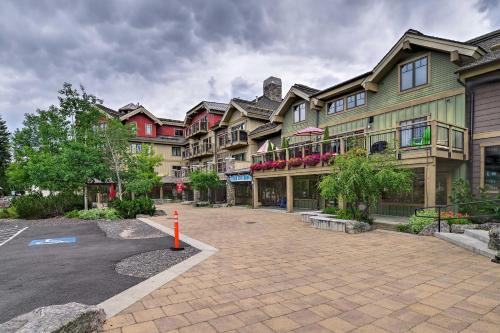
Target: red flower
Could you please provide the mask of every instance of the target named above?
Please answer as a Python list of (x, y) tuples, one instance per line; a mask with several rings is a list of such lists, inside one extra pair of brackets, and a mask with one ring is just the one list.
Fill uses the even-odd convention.
[(286, 161), (284, 160), (276, 160), (275, 162), (274, 160), (273, 167), (276, 169), (284, 169), (286, 165)]
[(336, 156), (336, 154), (328, 152), (327, 152), (322, 155), (321, 156), (321, 160), (324, 162), (329, 163), (331, 160), (332, 159)]
[(264, 169), (263, 168), (263, 164), (260, 162), (253, 164), (250, 166), (250, 168), (252, 172), (260, 170)]
[(304, 157), (303, 161), (305, 165), (309, 166), (313, 166), (317, 165), (320, 161), (320, 155), (318, 154), (312, 154), (314, 155), (309, 155), (305, 157)]
[(293, 167), (296, 167), (301, 166), (303, 162), (302, 158), (298, 157), (294, 158), (290, 158), (288, 161), (288, 164)]
[(266, 170), (274, 168), (273, 167), (274, 162), (270, 160), (270, 161), (263, 162), (262, 165), (262, 169)]

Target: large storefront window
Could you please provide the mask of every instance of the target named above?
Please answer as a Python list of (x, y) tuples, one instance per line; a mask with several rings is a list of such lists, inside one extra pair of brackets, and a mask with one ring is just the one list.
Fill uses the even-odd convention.
[(306, 176), (304, 177), (293, 177), (294, 206), (295, 209), (313, 209), (315, 210), (319, 208), (319, 193), (318, 186), (319, 176)]
[(272, 178), (260, 179), (258, 180), (259, 200), (262, 206), (274, 206), (284, 208), (286, 208), (286, 177), (279, 177), (277, 178)]
[(484, 148), (484, 185), (487, 190), (497, 191), (500, 190), (500, 145), (498, 146), (492, 146)]

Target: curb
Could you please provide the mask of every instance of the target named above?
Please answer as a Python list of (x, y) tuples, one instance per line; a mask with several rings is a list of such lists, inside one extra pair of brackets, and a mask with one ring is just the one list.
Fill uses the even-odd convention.
[[(200, 252), (193, 256), (169, 268), (162, 272), (155, 275), (104, 301), (96, 306), (102, 309), (106, 312), (106, 319), (109, 319), (152, 292), (208, 258), (217, 252), (218, 249), (195, 239), (189, 237), (183, 234), (179, 234), (182, 241), (200, 250)], [(171, 236), (174, 236), (174, 230), (145, 218), (136, 218), (139, 220), (157, 229), (166, 233)]]

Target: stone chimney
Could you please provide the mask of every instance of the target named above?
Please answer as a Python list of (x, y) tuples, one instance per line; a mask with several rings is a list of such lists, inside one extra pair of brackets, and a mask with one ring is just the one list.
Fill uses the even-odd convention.
[(263, 95), (274, 101), (279, 102), (283, 101), (282, 100), (282, 82), (280, 78), (275, 78), (277, 77), (270, 76), (270, 77), (263, 81)]

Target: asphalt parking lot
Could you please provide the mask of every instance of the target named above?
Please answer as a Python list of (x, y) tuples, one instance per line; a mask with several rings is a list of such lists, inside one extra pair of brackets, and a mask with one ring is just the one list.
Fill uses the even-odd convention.
[(0, 222), (0, 230), (10, 230), (6, 234), (13, 235), (12, 230), (25, 229), (0, 247), (0, 323), (41, 306), (74, 302), (86, 304), (97, 304), (144, 280), (143, 278), (120, 275), (115, 270), (115, 265), (123, 259), (140, 253), (169, 248), (172, 244), (172, 236), (144, 239), (114, 239), (106, 237), (105, 233), (94, 222), (46, 224), (42, 223), (16, 222), (16, 229), (9, 223)]

